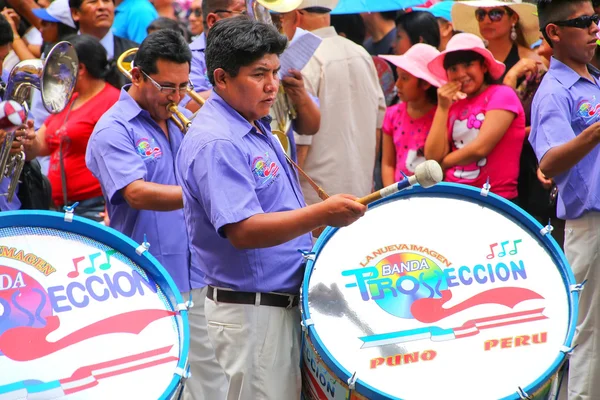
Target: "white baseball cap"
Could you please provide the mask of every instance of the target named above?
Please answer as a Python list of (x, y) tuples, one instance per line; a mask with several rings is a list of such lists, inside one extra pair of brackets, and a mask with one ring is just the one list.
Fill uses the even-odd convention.
[(73, 28), (76, 28), (75, 24), (72, 18), (68, 0), (55, 0), (46, 8), (37, 8), (32, 10), (35, 16), (45, 21), (64, 24)]
[(338, 6), (339, 0), (303, 0), (297, 8), (298, 9), (304, 9), (313, 7), (317, 7), (326, 9), (333, 10)]

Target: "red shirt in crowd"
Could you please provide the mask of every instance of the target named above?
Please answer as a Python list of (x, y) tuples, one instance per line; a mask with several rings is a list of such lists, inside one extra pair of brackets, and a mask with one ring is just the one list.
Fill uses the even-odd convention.
[(61, 174), (59, 144), (62, 137), (63, 143), (63, 160), (66, 178), (66, 189), (68, 201), (81, 201), (95, 197), (102, 196), (101, 185), (88, 169), (85, 162), (86, 149), (90, 137), (96, 124), (102, 115), (115, 104), (119, 97), (120, 91), (107, 83), (104, 88), (98, 94), (76, 109), (69, 110), (73, 102), (77, 97), (77, 92), (67, 107), (60, 113), (52, 115), (45, 121), (46, 129), (45, 138), (51, 154), (48, 177), (52, 187), (52, 197), (55, 205), (59, 207), (63, 205), (63, 195)]

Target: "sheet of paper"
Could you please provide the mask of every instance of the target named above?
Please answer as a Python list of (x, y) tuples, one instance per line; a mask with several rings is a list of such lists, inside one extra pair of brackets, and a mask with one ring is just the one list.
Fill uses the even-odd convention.
[(303, 29), (297, 28), (296, 33), (290, 44), (280, 57), (281, 71), (281, 79), (290, 75), (288, 71), (291, 69), (302, 70), (319, 46), (322, 40), (321, 38)]

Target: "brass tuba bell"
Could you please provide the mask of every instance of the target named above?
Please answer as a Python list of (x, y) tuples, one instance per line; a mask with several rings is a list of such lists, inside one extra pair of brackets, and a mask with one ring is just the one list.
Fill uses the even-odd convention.
[[(26, 103), (30, 97), (32, 88), (40, 90), (43, 104), (46, 110), (52, 114), (60, 113), (67, 106), (71, 99), (75, 88), (79, 63), (76, 51), (69, 42), (64, 41), (56, 44), (50, 51), (44, 61), (37, 59), (24, 60), (15, 65), (9, 76), (3, 100), (6, 101), (13, 100), (24, 108), (25, 121), (29, 111)], [(11, 177), (7, 193), (3, 194), (7, 196), (9, 203), (13, 198), (18, 184), (18, 180), (25, 161), (24, 153), (11, 156), (10, 152), (16, 129), (15, 121), (10, 121), (0, 126), (0, 128), (6, 130), (6, 137), (0, 148), (0, 179)]]

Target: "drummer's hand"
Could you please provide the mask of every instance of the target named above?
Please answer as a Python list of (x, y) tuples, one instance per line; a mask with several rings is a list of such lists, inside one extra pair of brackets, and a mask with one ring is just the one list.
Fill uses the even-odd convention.
[(545, 189), (547, 190), (551, 188), (553, 184), (553, 180), (552, 179), (548, 179), (543, 173), (539, 167), (537, 170), (537, 177), (540, 182)]
[(303, 103), (305, 101), (310, 101), (310, 99), (304, 85), (303, 77), (300, 71), (293, 69), (288, 70), (289, 76), (282, 79), (282, 84), (293, 105), (296, 106)]
[(324, 225), (335, 227), (343, 227), (351, 224), (364, 215), (367, 210), (367, 206), (361, 204), (356, 201), (357, 197), (345, 194), (339, 194), (331, 197), (321, 203), (324, 211)]

